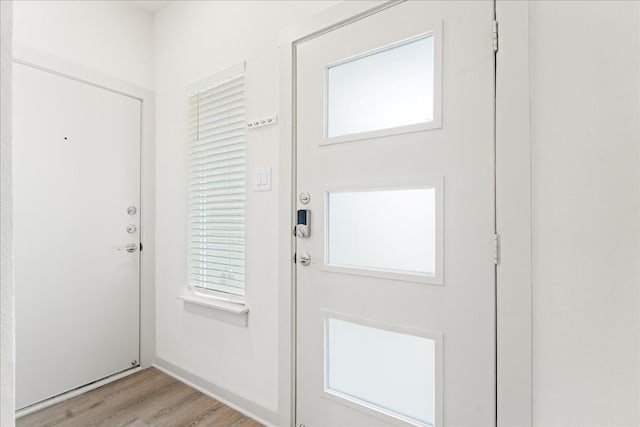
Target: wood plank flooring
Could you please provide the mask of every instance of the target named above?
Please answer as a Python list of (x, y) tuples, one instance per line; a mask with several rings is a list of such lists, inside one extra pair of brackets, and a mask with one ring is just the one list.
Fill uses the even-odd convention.
[(68, 427), (180, 427), (184, 426), (197, 427), (211, 426), (220, 427), (258, 427), (262, 425), (154, 368), (149, 368), (39, 411), (20, 418), (16, 421), (17, 427), (47, 427), (51, 426)]

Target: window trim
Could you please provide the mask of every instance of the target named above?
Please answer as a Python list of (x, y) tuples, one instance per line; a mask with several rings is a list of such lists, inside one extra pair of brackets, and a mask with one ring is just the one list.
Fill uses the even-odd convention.
[(242, 306), (246, 305), (246, 296), (241, 295), (237, 295), (225, 292), (205, 288), (199, 287), (188, 283), (187, 287), (189, 296), (196, 298), (203, 298), (207, 300), (216, 301), (223, 301), (227, 303), (237, 304)]
[[(397, 41), (346, 57), (326, 64), (324, 68), (323, 138), (319, 145), (324, 146), (403, 134), (441, 129), (442, 125), (442, 80), (443, 20), (433, 21), (431, 30)], [(367, 131), (359, 132), (336, 136), (328, 136), (328, 108), (329, 100), (328, 73), (330, 68), (396, 48), (429, 37), (433, 37), (433, 117), (431, 121)]]
[[(424, 179), (418, 184), (412, 181), (399, 180), (393, 184), (385, 183), (384, 184), (372, 182), (356, 184), (336, 184), (327, 186), (324, 190), (323, 204), (324, 216), (324, 248), (323, 261), (320, 265), (320, 270), (326, 272), (381, 278), (400, 281), (417, 283), (427, 285), (444, 286), (444, 195), (445, 189), (444, 176), (438, 175), (433, 175)], [(431, 273), (421, 273), (363, 266), (352, 266), (329, 263), (329, 229), (328, 225), (329, 211), (329, 205), (328, 200), (329, 194), (358, 192), (379, 191), (410, 190), (408, 189), (433, 189), (435, 193), (435, 218), (434, 265), (435, 271)]]

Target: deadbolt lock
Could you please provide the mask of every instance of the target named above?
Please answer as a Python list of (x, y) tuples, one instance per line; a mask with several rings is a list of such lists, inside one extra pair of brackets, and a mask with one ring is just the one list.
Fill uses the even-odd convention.
[(301, 194), (300, 192), (299, 198), (300, 202), (305, 205), (309, 203), (311, 198), (309, 193), (307, 192), (302, 192)]
[(295, 235), (300, 238), (306, 238), (310, 237), (310, 226), (311, 218), (310, 220), (311, 211), (307, 209), (301, 209), (297, 211), (296, 225), (295, 228)]

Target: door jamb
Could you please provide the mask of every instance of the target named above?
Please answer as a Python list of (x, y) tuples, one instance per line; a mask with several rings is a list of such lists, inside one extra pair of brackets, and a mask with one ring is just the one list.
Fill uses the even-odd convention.
[(145, 247), (140, 253), (140, 307), (139, 316), (140, 340), (139, 347), (140, 367), (144, 368), (150, 366), (155, 352), (155, 192), (155, 151), (154, 134), (155, 130), (154, 119), (155, 103), (153, 91), (137, 86), (45, 53), (19, 44), (14, 44), (12, 62), (21, 64), (45, 71), (50, 72), (137, 99), (141, 101), (140, 180), (140, 241)]
[[(531, 426), (532, 416), (531, 229), (531, 160), (529, 134), (528, 13), (528, 1), (516, 2), (496, 0), (496, 16), (500, 23), (500, 44), (497, 58), (496, 91), (496, 218), (502, 254), (496, 277), (496, 385), (496, 426)], [(293, 262), (296, 242), (292, 233), (296, 203), (295, 88), (295, 48), (298, 43), (392, 6), (400, 1), (389, 1), (365, 1), (340, 3), (300, 24), (286, 29), (279, 34), (278, 43), (280, 75), (279, 104), (280, 127), (279, 164), (279, 217), (278, 222), (279, 332), (278, 427), (292, 427), (295, 421), (295, 331), (296, 324), (295, 309), (295, 266)]]
[(529, 100), (529, 1), (518, 1), (496, 0), (496, 15), (499, 27), (499, 43), (496, 61), (496, 214), (497, 232), (500, 237), (500, 263), (497, 269), (496, 306), (497, 426), (531, 427), (532, 423), (532, 356), (532, 193)]

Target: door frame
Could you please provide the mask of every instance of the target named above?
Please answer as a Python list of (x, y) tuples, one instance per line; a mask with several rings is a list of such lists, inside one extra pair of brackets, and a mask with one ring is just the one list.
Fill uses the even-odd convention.
[[(136, 86), (112, 77), (19, 44), (14, 44), (12, 62), (55, 74), (97, 87), (137, 99), (141, 102), (140, 177), (140, 239), (144, 249), (140, 252), (139, 291), (140, 295), (139, 320), (140, 337), (139, 346), (140, 368), (151, 366), (155, 348), (155, 258), (154, 254), (155, 244), (155, 189), (154, 94), (151, 90)], [(96, 387), (124, 376), (124, 374), (117, 374), (106, 379), (34, 405), (18, 412), (18, 417), (49, 406), (60, 400)], [(137, 369), (132, 369), (125, 373), (133, 373)]]
[(0, 1), (0, 385), (0, 425), (10, 427), (14, 425), (15, 402), (14, 389), (15, 346), (14, 325), (14, 288), (13, 277), (12, 180), (11, 174), (12, 162), (12, 56), (13, 26), (12, 1)]
[(533, 352), (532, 331), (532, 181), (529, 107), (530, 103), (529, 50), (529, 1), (496, 0), (496, 15), (499, 27), (496, 88), (496, 215), (497, 231), (500, 237), (501, 262), (497, 269), (496, 310), (497, 339), (496, 343), (497, 377), (497, 426), (509, 426), (530, 427), (533, 422)]
[[(496, 270), (496, 426), (532, 426), (531, 227), (531, 162), (529, 128), (528, 17), (529, 1), (513, 2), (505, 0), (495, 0), (495, 11), (499, 26), (499, 47), (496, 62), (495, 164), (496, 168), (495, 193), (496, 229), (499, 235), (501, 258)], [(295, 238), (291, 232), (295, 224), (296, 194), (296, 149), (295, 120), (296, 46), (305, 41), (395, 5), (400, 0), (382, 1), (366, 1), (353, 2), (345, 1), (279, 33), (278, 41), (279, 63), (279, 181), (278, 256), (279, 350), (278, 398), (279, 427), (294, 426), (296, 405), (296, 294), (294, 254), (296, 246)]]

